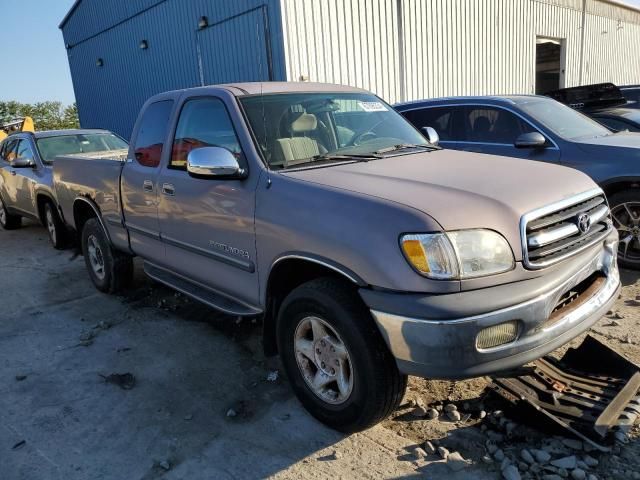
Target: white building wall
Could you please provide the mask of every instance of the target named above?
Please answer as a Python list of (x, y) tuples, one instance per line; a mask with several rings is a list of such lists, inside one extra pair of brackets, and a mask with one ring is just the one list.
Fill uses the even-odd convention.
[[(537, 36), (563, 39), (566, 53), (565, 86), (610, 81), (620, 84), (640, 83), (640, 12), (599, 0), (522, 0), (281, 0), (282, 4), (287, 76), (289, 80), (307, 80), (348, 84), (372, 90), (390, 102), (443, 96), (530, 93), (535, 92), (535, 49)], [(586, 6), (582, 81), (580, 68), (582, 44), (583, 6)]]

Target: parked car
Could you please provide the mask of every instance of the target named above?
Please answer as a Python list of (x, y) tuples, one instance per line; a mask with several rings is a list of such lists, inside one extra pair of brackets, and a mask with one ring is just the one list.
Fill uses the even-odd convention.
[(640, 161), (640, 134), (625, 132), (615, 133), (582, 114), (556, 101), (544, 96), (495, 96), (491, 97), (456, 97), (412, 102), (396, 105), (396, 109), (417, 127), (432, 126), (440, 136), (440, 142), (445, 148), (528, 159), (572, 167), (590, 175), (606, 192), (616, 227), (620, 233), (619, 264), (629, 268), (640, 269)]
[(85, 156), (93, 153), (99, 155), (107, 152), (110, 157), (115, 154), (126, 155), (128, 146), (126, 142), (111, 132), (100, 130), (62, 130), (58, 131), (26, 132), (12, 134), (0, 143), (0, 225), (5, 229), (19, 228), (23, 217), (31, 218), (41, 222), (47, 229), (51, 242), (56, 249), (65, 248), (67, 241), (67, 232), (59, 214), (53, 187), (52, 165), (56, 156), (62, 154), (81, 154)]
[(614, 132), (627, 131), (640, 132), (640, 111), (633, 101), (627, 99), (620, 88), (611, 83), (606, 83), (577, 87), (567, 88), (549, 92), (546, 95), (579, 111), (601, 123)]
[(79, 235), (89, 276), (98, 289), (107, 293), (125, 289), (132, 277), (132, 256), (142, 256), (146, 273), (154, 279), (222, 311), (237, 316), (262, 317), (266, 354), (279, 353), (294, 390), (307, 409), (322, 422), (342, 431), (362, 430), (386, 417), (402, 400), (409, 374), (433, 378), (465, 378), (518, 367), (568, 342), (595, 323), (616, 300), (620, 286), (616, 260), (618, 236), (611, 222), (604, 194), (588, 176), (564, 167), (436, 148), (386, 103), (365, 90), (326, 84), (277, 82), (203, 87), (160, 94), (145, 103), (134, 129), (126, 162), (59, 157), (54, 166), (54, 185), (64, 219)]
[(627, 100), (627, 107), (630, 108), (640, 109), (640, 85), (627, 85), (625, 86), (621, 86), (619, 87), (622, 93)]

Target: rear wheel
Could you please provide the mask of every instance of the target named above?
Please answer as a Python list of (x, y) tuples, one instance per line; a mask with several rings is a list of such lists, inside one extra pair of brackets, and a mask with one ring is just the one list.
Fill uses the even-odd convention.
[(640, 189), (619, 192), (610, 196), (609, 200), (613, 222), (615, 227), (619, 232), (620, 240), (618, 255), (618, 262), (620, 266), (636, 270), (640, 269)]
[(64, 249), (68, 243), (68, 237), (66, 228), (54, 206), (51, 202), (47, 201), (44, 206), (44, 223), (49, 235), (49, 238), (55, 249)]
[(1, 197), (0, 200), (0, 225), (3, 229), (7, 230), (18, 229), (21, 225), (21, 217), (17, 215), (13, 215), (9, 213)]
[(121, 291), (130, 284), (133, 274), (133, 262), (132, 257), (113, 249), (106, 234), (97, 219), (93, 218), (87, 221), (83, 228), (81, 240), (83, 253), (86, 266), (92, 281), (97, 289), (106, 293), (116, 293)]
[(400, 404), (406, 388), (407, 377), (400, 373), (371, 316), (349, 284), (332, 278), (323, 278), (308, 282), (296, 288), (287, 296), (279, 312), (277, 325), (278, 345), (283, 364), (294, 391), (307, 410), (320, 421), (342, 432), (356, 432), (372, 426), (386, 418)]

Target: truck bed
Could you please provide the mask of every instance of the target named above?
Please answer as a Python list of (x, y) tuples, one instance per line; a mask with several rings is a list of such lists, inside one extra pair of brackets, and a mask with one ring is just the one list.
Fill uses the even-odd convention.
[(122, 223), (122, 215), (120, 207), (120, 176), (126, 157), (126, 151), (117, 150), (95, 154), (60, 156), (56, 158), (53, 168), (54, 187), (63, 218), (67, 225), (77, 230), (74, 215), (74, 202), (80, 197), (90, 200), (98, 207), (107, 230), (115, 243), (121, 232), (115, 231)]

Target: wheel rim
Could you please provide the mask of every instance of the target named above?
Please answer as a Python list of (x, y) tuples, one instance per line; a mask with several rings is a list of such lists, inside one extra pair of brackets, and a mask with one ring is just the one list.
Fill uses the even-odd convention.
[(52, 243), (55, 244), (57, 240), (56, 229), (53, 217), (53, 214), (50, 207), (49, 206), (46, 210), (46, 223), (47, 227)]
[(338, 334), (329, 324), (319, 317), (311, 316), (302, 319), (296, 328), (294, 340), (294, 347), (297, 364), (307, 385), (315, 395), (325, 402), (335, 405), (341, 404), (348, 400), (353, 389), (354, 378), (350, 355), (344, 343)]
[(6, 212), (2, 201), (0, 198), (0, 224), (5, 225), (6, 223)]
[(87, 238), (87, 246), (90, 264), (94, 273), (100, 280), (104, 279), (105, 274), (104, 259), (102, 251), (95, 236), (92, 235)]
[(619, 233), (620, 239), (618, 254), (619, 259), (632, 264), (640, 265), (640, 202), (626, 202), (621, 204), (614, 206), (611, 211), (614, 224)]

